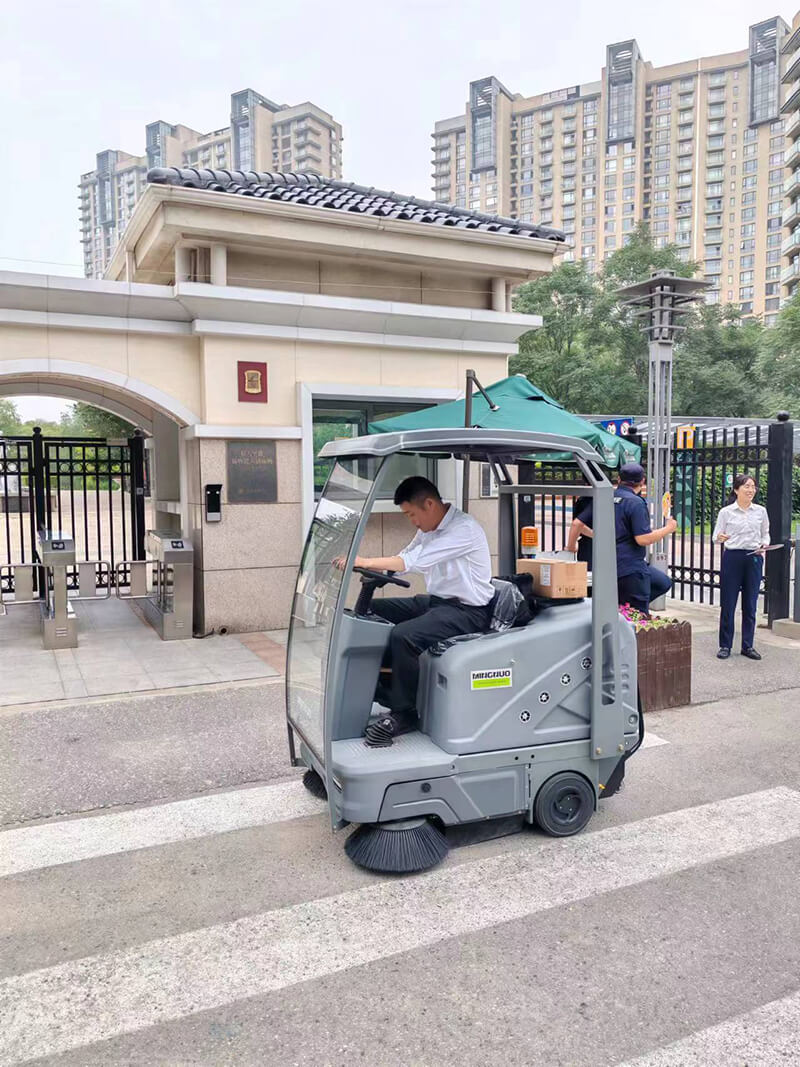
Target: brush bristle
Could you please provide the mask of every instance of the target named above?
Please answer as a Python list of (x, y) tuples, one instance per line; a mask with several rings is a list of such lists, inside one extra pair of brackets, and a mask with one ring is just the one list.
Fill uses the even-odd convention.
[(309, 769), (305, 773), (302, 780), (304, 786), (309, 793), (313, 796), (323, 800), (327, 800), (327, 790), (324, 782), (320, 775), (313, 769)]
[(352, 833), (345, 843), (345, 852), (355, 864), (368, 870), (383, 873), (409, 873), (427, 870), (440, 862), (447, 855), (449, 848), (446, 837), (433, 823), (426, 819), (422, 819), (393, 824), (363, 824)]

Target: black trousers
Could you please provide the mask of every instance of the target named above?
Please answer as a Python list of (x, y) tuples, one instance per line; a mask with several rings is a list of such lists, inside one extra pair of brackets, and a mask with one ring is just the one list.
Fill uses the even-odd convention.
[(490, 606), (469, 606), (457, 600), (424, 595), (414, 597), (374, 599), (371, 608), (373, 613), (395, 624), (392, 630), (384, 665), (392, 668), (391, 685), (388, 692), (390, 710), (399, 714), (415, 712), (419, 677), (419, 657), (421, 653), (444, 638), (485, 631), (490, 623)]
[(742, 601), (742, 650), (752, 648), (754, 644), (757, 606), (763, 568), (763, 556), (751, 555), (745, 550), (731, 550), (725, 549), (722, 556), (721, 567), (721, 608), (719, 634), (719, 647), (731, 649), (734, 639), (736, 607), (740, 592)]

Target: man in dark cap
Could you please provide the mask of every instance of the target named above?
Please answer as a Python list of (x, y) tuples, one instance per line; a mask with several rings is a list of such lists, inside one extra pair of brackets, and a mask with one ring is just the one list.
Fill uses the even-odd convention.
[[(677, 521), (671, 516), (664, 526), (655, 530), (651, 528), (649, 512), (643, 496), (646, 488), (646, 475), (640, 464), (633, 463), (622, 466), (619, 471), (619, 482), (614, 495), (615, 513), (618, 596), (618, 604), (627, 604), (645, 614), (649, 613), (650, 603), (666, 593), (672, 584), (668, 576), (646, 563), (647, 548), (671, 535), (677, 527)], [(582, 536), (591, 536), (592, 514), (584, 513), (577, 525)]]

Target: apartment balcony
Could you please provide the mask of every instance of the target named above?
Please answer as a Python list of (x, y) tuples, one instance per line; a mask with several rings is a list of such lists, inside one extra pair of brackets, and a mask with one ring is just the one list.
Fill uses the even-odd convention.
[(786, 198), (794, 198), (800, 191), (800, 168), (798, 168), (784, 181), (783, 193)]
[(793, 89), (781, 108), (780, 113), (784, 115), (790, 114), (800, 108), (800, 81), (794, 84)]
[(788, 146), (785, 152), (785, 164), (787, 168), (793, 168), (800, 164), (800, 138)]
[(794, 53), (796, 49), (800, 49), (800, 25), (793, 32), (788, 35), (782, 44), (781, 49), (781, 53), (785, 55)]
[(790, 84), (799, 79), (800, 79), (800, 48), (797, 48), (791, 55), (788, 60), (786, 70), (782, 78), (782, 84)]
[(786, 127), (785, 131), (785, 135), (788, 140), (794, 139), (800, 135), (800, 110), (788, 116), (785, 120)]
[(800, 198), (795, 198), (784, 211), (782, 217), (782, 223), (785, 228), (793, 228), (800, 220)]
[(796, 254), (800, 252), (800, 227), (798, 227), (784, 240), (781, 247), (782, 255), (786, 256)]
[(781, 281), (783, 285), (788, 285), (800, 279), (800, 256), (798, 258), (792, 261), (788, 266), (784, 268), (781, 274)]

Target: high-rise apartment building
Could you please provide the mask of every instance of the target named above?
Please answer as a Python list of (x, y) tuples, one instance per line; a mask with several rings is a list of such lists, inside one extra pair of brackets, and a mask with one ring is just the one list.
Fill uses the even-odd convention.
[(146, 183), (147, 169), (154, 167), (190, 167), (237, 170), (315, 172), (325, 177), (341, 178), (341, 154), (342, 128), (327, 112), (308, 102), (292, 106), (276, 104), (249, 88), (231, 95), (231, 125), (205, 134), (184, 126), (158, 121), (148, 124), (145, 129), (146, 154), (134, 156), (120, 150), (107, 150), (96, 154), (96, 169), (81, 176), (79, 200), (85, 275), (101, 278)]
[[(435, 199), (564, 229), (573, 247), (565, 256), (584, 259), (593, 269), (624, 243), (640, 218), (649, 221), (657, 245), (676, 244), (684, 258), (699, 261), (702, 275), (713, 284), (708, 301), (738, 304), (743, 313), (763, 315), (766, 322), (773, 322), (781, 302), (782, 226), (797, 226), (793, 278), (800, 278), (800, 17), (794, 33), (780, 17), (750, 26), (748, 50), (657, 67), (643, 59), (635, 39), (608, 45), (600, 80), (526, 98), (507, 89), (494, 76), (471, 83), (466, 114), (436, 123), (433, 138)], [(791, 95), (792, 118), (783, 119), (780, 83), (790, 76), (798, 80)], [(785, 161), (785, 125), (797, 139)], [(790, 217), (784, 210), (787, 193), (799, 210)], [(785, 164), (795, 167), (784, 189)]]
[(793, 19), (791, 31), (784, 39), (782, 49), (784, 58), (782, 84), (787, 87), (781, 110), (784, 117), (786, 143), (785, 164), (787, 170), (784, 191), (786, 205), (783, 214), (783, 221), (785, 237), (782, 248), (785, 264), (782, 272), (783, 294), (787, 299), (794, 295), (800, 280), (800, 12)]

